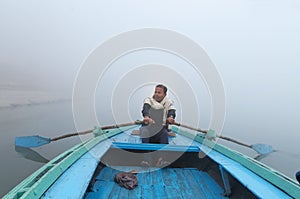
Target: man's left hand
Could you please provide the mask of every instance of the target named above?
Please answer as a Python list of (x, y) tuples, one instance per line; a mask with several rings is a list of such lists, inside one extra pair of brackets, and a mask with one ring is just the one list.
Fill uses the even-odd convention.
[(169, 124), (173, 124), (175, 121), (173, 117), (169, 117), (168, 116), (167, 121)]

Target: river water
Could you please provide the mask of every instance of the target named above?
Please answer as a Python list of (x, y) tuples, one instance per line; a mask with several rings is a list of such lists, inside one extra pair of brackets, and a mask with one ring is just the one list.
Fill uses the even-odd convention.
[(73, 132), (75, 128), (73, 121), (72, 111), (70, 102), (61, 102), (59, 103), (52, 103), (37, 105), (17, 107), (18, 108), (4, 108), (0, 109), (0, 151), (2, 162), (1, 160), (0, 173), (1, 179), (0, 196), (2, 196), (28, 176), (47, 162), (65, 150), (80, 142), (80, 139), (76, 137), (54, 142), (37, 148), (30, 149), (16, 148), (14, 144), (14, 140), (16, 136), (35, 135), (42, 135), (46, 137), (54, 137), (69, 132)]
[[(75, 131), (75, 126), (73, 120), (72, 110), (70, 101), (55, 103), (25, 106), (14, 108), (4, 108), (0, 109), (0, 152), (2, 161), (0, 167), (1, 184), (0, 189), (0, 196), (2, 196), (28, 176), (47, 162), (65, 150), (75, 145), (81, 141), (78, 137), (70, 138), (55, 142), (33, 149), (16, 148), (14, 144), (14, 140), (16, 136), (34, 135), (38, 134), (48, 137), (55, 137), (66, 133)], [(241, 125), (233, 125), (229, 122), (225, 121), (224, 132), (232, 133), (225, 135), (250, 143), (261, 142), (271, 144), (276, 151), (265, 157), (258, 157), (256, 152), (244, 147), (224, 141), (219, 142), (259, 160), (268, 165), (278, 170), (288, 176), (294, 179), (294, 174), (300, 167), (300, 154), (297, 145), (296, 134), (284, 132), (276, 132), (275, 125), (273, 131), (262, 133), (264, 129), (258, 128), (248, 128), (241, 122), (238, 123)], [(246, 134), (238, 133), (235, 132), (242, 132)], [(255, 117), (252, 121), (255, 123)], [(248, 135), (247, 138), (243, 135)]]

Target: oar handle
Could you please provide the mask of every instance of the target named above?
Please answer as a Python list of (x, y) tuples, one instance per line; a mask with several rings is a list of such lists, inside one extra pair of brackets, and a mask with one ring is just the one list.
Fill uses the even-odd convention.
[(237, 144), (242, 145), (246, 147), (252, 148), (252, 146), (248, 144), (241, 142), (231, 138), (219, 135), (216, 136), (218, 137), (225, 140), (236, 143)]
[(87, 134), (93, 132), (93, 130), (85, 130), (87, 131), (78, 132), (67, 134), (60, 136), (52, 138), (51, 137), (51, 141), (55, 141), (66, 138), (74, 136), (82, 135)]
[[(216, 136), (218, 137), (225, 140), (236, 143), (237, 144), (247, 147), (252, 148), (252, 146), (248, 144), (241, 142), (231, 138), (219, 135)], [(192, 127), (187, 125), (174, 122), (173, 124), (179, 126), (180, 126), (193, 130), (207, 134), (208, 131), (206, 130), (204, 130), (197, 128)]]
[(120, 124), (108, 126), (101, 127), (102, 130), (104, 130), (116, 128), (128, 126), (132, 125), (136, 125), (143, 124), (143, 121), (140, 121), (138, 120), (134, 122)]
[[(51, 141), (54, 141), (62, 139), (69, 137), (81, 135), (88, 134), (93, 132), (93, 129), (89, 130), (83, 131), (82, 132), (78, 132), (67, 134), (60, 136), (52, 138), (51, 137)], [(141, 121), (136, 121), (134, 122), (126, 123), (115, 125), (113, 125), (101, 127), (102, 130), (104, 130), (116, 128), (128, 126), (134, 125), (138, 125), (144, 123)]]
[[(257, 153), (262, 154), (267, 154), (272, 152), (273, 151), (272, 146), (264, 144), (256, 144), (250, 145), (239, 141), (231, 138), (220, 135), (217, 135), (215, 136), (225, 140), (235, 143), (239, 145), (241, 145), (252, 149), (256, 151)], [(173, 124), (179, 126), (180, 126), (193, 130), (201, 132), (206, 134), (209, 132), (206, 130), (198, 129), (190, 126), (174, 122)]]
[(207, 134), (207, 130), (203, 130), (199, 128), (195, 128), (187, 125), (175, 122), (174, 121), (173, 125), (180, 126), (193, 130), (201, 132)]

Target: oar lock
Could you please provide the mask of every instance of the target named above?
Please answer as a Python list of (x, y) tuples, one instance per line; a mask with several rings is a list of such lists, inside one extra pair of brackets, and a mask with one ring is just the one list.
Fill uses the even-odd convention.
[(104, 132), (100, 127), (96, 126), (95, 126), (93, 130), (93, 133), (95, 137), (99, 136), (106, 133), (107, 132)]

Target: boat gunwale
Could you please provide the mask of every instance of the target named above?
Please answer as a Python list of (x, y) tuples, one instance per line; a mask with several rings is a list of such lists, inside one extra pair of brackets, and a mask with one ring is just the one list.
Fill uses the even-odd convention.
[[(92, 148), (101, 142), (105, 140), (137, 126), (139, 125), (132, 125), (134, 126), (113, 129), (105, 131), (105, 133), (92, 138), (69, 149), (56, 157), (25, 179), (8, 193), (3, 198), (40, 198), (45, 192), (68, 168), (76, 161)], [(205, 138), (205, 134), (187, 131), (177, 127), (172, 126), (173, 131), (183, 136), (193, 140), (218, 152), (235, 161), (256, 174), (287, 194), (295, 198), (300, 195), (300, 189), (298, 184), (290, 178), (270, 167), (252, 158), (238, 152), (225, 146), (209, 140)]]
[(45, 192), (65, 171), (76, 161), (82, 157), (82, 156), (99, 143), (107, 139), (123, 132), (129, 129), (136, 127), (138, 125), (132, 125), (132, 126), (116, 128), (115, 129), (105, 130), (103, 134), (98, 135), (85, 141), (82, 143), (76, 145), (70, 149), (60, 154), (26, 178), (20, 183), (5, 195), (4, 194), (3, 199), (20, 198), (40, 198)]
[(172, 130), (177, 133), (181, 135), (189, 138), (222, 154), (240, 164), (275, 186), (279, 189), (283, 191), (287, 194), (295, 198), (299, 197), (300, 193), (300, 189), (298, 183), (287, 176), (276, 170), (246, 155), (240, 153), (223, 145), (219, 144), (215, 142), (211, 141), (205, 137), (206, 135), (202, 133), (198, 133), (196, 134), (182, 129), (174, 126), (172, 126)]

